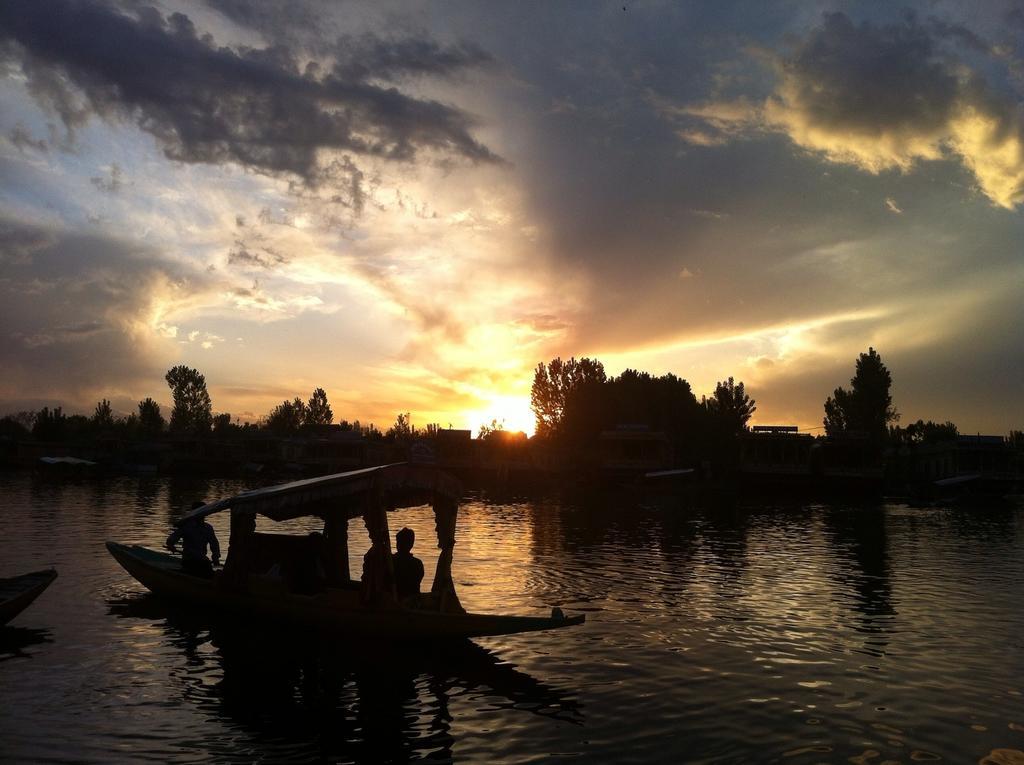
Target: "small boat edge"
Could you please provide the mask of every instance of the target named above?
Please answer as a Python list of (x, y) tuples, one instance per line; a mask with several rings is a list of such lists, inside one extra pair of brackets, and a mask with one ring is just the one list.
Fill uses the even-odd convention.
[(0, 579), (0, 583), (7, 585), (18, 582), (18, 580), (26, 580), (26, 586), (20, 591), (0, 601), (0, 627), (5, 626), (22, 612), (52, 584), (58, 576), (56, 569), (52, 567), (16, 576)]
[[(581, 625), (587, 620), (585, 614), (566, 616), (557, 608), (553, 608), (551, 616), (540, 616), (473, 613), (453, 614), (403, 608), (381, 613), (380, 625), (393, 624), (397, 617), (410, 630), (374, 629), (372, 617), (359, 614), (363, 627), (355, 630), (353, 636), (393, 637), (397, 639), (427, 637), (431, 638), (486, 637), (548, 630)], [(134, 579), (156, 595), (201, 606), (238, 606), (228, 593), (210, 591), (210, 581), (159, 565), (172, 561), (175, 557), (139, 544), (130, 545), (110, 540), (105, 543), (109, 553)], [(343, 629), (343, 625), (327, 623), (347, 614), (357, 617), (356, 612), (341, 610), (328, 614), (322, 627), (333, 631)]]

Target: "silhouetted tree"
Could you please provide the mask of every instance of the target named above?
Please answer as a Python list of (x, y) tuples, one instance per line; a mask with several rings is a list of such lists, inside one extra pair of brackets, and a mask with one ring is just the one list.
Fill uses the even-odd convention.
[(66, 417), (63, 426), (63, 439), (69, 441), (84, 441), (92, 438), (95, 431), (91, 418), (85, 416), (80, 414), (74, 414)]
[(422, 435), (428, 438), (434, 438), (441, 429), (440, 423), (428, 423), (421, 431)]
[(96, 404), (95, 410), (92, 419), (92, 424), (99, 429), (110, 429), (114, 424), (114, 419), (110, 401), (104, 398)]
[(21, 422), (13, 415), (8, 415), (0, 419), (0, 438), (15, 440), (25, 438), (30, 434), (30, 429)]
[(691, 464), (698, 452), (710, 444), (707, 436), (709, 415), (697, 401), (688, 382), (671, 373), (658, 377), (628, 368), (621, 375), (603, 381), (591, 380), (574, 387), (566, 398), (562, 424), (559, 432), (561, 440), (582, 452), (595, 446), (601, 432), (621, 425), (642, 426), (664, 433), (672, 441), (675, 458), (681, 463)]
[(160, 406), (152, 398), (148, 397), (138, 402), (138, 429), (141, 436), (149, 438), (158, 436), (163, 430), (165, 425), (165, 421), (162, 415)]
[(531, 391), (531, 408), (536, 418), (536, 434), (542, 438), (557, 436), (561, 434), (567, 401), (574, 391), (586, 385), (599, 386), (607, 380), (605, 371), (600, 361), (584, 358), (577, 360), (573, 358), (563, 362), (559, 356), (546, 364), (540, 363), (536, 369)]
[(414, 434), (414, 430), (411, 423), (410, 413), (398, 413), (395, 423), (389, 429), (385, 435), (387, 439), (401, 442), (410, 440)]
[(13, 414), (7, 415), (5, 419), (9, 419), (22, 426), (27, 431), (31, 431), (35, 422), (37, 414), (35, 411), (23, 410)]
[(265, 422), (265, 426), (268, 430), (283, 435), (297, 432), (306, 418), (306, 407), (301, 398), (295, 397), (292, 401), (285, 400), (271, 411)]
[(312, 425), (329, 425), (333, 423), (333, 413), (328, 401), (326, 391), (322, 388), (318, 387), (313, 392), (309, 400), (305, 410), (305, 424)]
[(47, 406), (37, 412), (33, 423), (32, 434), (35, 439), (46, 441), (61, 440), (65, 435), (67, 420), (60, 407), (55, 408), (51, 411)]
[(231, 427), (231, 413), (219, 413), (213, 416), (213, 432), (218, 435), (224, 435), (230, 431)]
[(937, 423), (930, 420), (926, 422), (919, 419), (916, 423), (912, 423), (905, 428), (895, 427), (890, 428), (890, 438), (896, 442), (909, 443), (934, 443), (946, 441), (955, 441), (959, 434), (957, 426), (953, 422)]
[(170, 430), (175, 433), (204, 434), (209, 433), (212, 423), (212, 406), (204, 376), (195, 369), (179, 365), (168, 370), (165, 379), (172, 392), (173, 404), (170, 420)]
[(495, 417), (489, 425), (482, 425), (479, 427), (478, 438), (480, 440), (487, 440), (504, 431), (504, 421), (498, 421)]
[(833, 435), (854, 432), (861, 432), (879, 443), (885, 439), (888, 423), (898, 420), (899, 416), (892, 404), (890, 391), (892, 380), (891, 375), (874, 348), (869, 348), (869, 353), (861, 353), (856, 363), (855, 375), (851, 380), (851, 390), (838, 387), (824, 403), (825, 415), (823, 422), (827, 435)]
[(706, 409), (716, 418), (729, 434), (738, 434), (746, 430), (746, 425), (756, 408), (755, 401), (746, 394), (743, 382), (735, 383), (732, 376), (725, 381), (718, 382), (712, 397), (705, 402)]
[(121, 435), (125, 437), (135, 438), (138, 432), (139, 419), (135, 413), (130, 413), (123, 418), (118, 419), (115, 423), (116, 428)]

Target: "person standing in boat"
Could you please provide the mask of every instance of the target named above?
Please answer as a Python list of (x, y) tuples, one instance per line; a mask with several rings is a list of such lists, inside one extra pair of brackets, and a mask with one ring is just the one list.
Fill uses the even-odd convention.
[(396, 533), (395, 539), (397, 552), (393, 555), (393, 565), (395, 577), (396, 594), (400, 602), (416, 601), (420, 592), (420, 585), (424, 576), (424, 567), (421, 560), (412, 555), (411, 551), (416, 537), (412, 529), (405, 527)]
[[(166, 546), (171, 552), (177, 553), (176, 545), (180, 540), (182, 544), (182, 567), (185, 573), (205, 578), (212, 578), (214, 574), (213, 566), (220, 563), (220, 546), (215, 532), (212, 526), (202, 518), (192, 518), (182, 523), (167, 537)], [(200, 500), (192, 504), (192, 511), (206, 504)], [(211, 550), (213, 560), (212, 564), (206, 553), (207, 547)]]

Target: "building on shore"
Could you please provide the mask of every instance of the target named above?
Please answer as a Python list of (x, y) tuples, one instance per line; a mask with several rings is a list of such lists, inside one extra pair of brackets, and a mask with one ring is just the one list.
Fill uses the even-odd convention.
[(1024, 467), (1019, 449), (1001, 435), (959, 435), (954, 439), (930, 443), (912, 444), (901, 448), (893, 458), (898, 474), (902, 476), (911, 494), (926, 499), (946, 499), (973, 496), (1003, 496), (1021, 491), (1024, 486)]
[(800, 432), (795, 425), (759, 425), (740, 435), (738, 479), (741, 488), (787, 492), (860, 493), (880, 493), (883, 487), (884, 471), (880, 452), (865, 436), (855, 433), (838, 436), (816, 436)]
[(630, 478), (653, 471), (664, 470), (672, 466), (673, 453), (671, 443), (664, 432), (650, 430), (647, 425), (633, 424), (621, 424), (610, 430), (602, 431), (599, 436), (600, 467), (603, 474), (611, 478)]

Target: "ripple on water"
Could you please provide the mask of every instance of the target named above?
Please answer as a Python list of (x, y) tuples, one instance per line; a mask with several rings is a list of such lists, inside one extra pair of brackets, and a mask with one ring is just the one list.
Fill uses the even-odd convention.
[[(59, 483), (11, 474), (0, 476), (0, 538), (7, 540), (5, 564), (12, 572), (56, 564), (62, 576), (13, 627), (0, 632), (0, 734), (6, 756), (23, 761), (304, 761), (321, 758), (361, 762), (389, 760), (544, 761), (563, 755), (594, 761), (820, 762), (947, 761), (1021, 765), (1024, 734), (1019, 648), (1024, 626), (1018, 584), (1024, 577), (1024, 514), (1019, 508), (975, 512), (894, 507), (720, 507), (668, 502), (644, 506), (624, 497), (496, 501), (471, 497), (460, 514), (455, 569), (463, 603), (471, 610), (545, 612), (552, 606), (589, 613), (583, 628), (405, 650), (368, 645), (356, 651), (322, 639), (212, 622), (149, 597), (108, 557), (102, 543), (108, 538), (159, 546), (172, 520), (197, 497), (217, 497), (244, 488), (238, 482), (143, 479)], [(414, 527), (428, 574), (437, 561), (429, 510), (401, 510), (393, 523)], [(352, 523), (352, 564), (358, 571), (366, 530)], [(217, 532), (226, 539), (226, 518), (216, 518)]]

